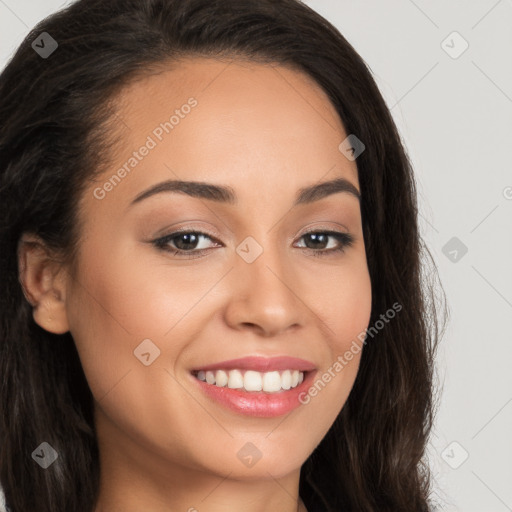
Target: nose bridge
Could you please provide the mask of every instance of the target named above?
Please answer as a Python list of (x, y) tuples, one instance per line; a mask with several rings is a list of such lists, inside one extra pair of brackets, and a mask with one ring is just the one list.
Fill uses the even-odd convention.
[[(251, 282), (255, 285), (265, 285), (274, 292), (285, 293), (281, 288), (286, 285), (281, 281), (287, 278), (285, 277), (291, 273), (290, 262), (287, 260), (288, 256), (284, 244), (277, 234), (277, 230), (269, 230), (266, 232), (259, 232), (253, 236), (249, 235), (237, 246), (236, 251), (239, 258), (237, 264), (239, 267), (239, 276), (242, 280), (244, 273), (247, 273), (247, 280)], [(286, 287), (286, 293), (291, 292)]]
[(247, 237), (237, 248), (237, 257), (233, 274), (233, 292), (230, 302), (230, 318), (233, 323), (255, 324), (265, 331), (274, 332), (282, 330), (299, 323), (304, 314), (304, 305), (299, 299), (293, 285), (293, 270), (287, 259), (285, 248), (276, 243), (272, 234), (267, 234), (258, 238), (265, 238), (261, 243), (252, 237)]

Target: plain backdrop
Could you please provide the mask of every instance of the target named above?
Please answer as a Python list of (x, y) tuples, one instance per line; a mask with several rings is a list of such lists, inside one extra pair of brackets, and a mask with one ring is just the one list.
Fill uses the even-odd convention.
[[(335, 25), (367, 63), (394, 117), (415, 169), (420, 207), (422, 235), (434, 257), (448, 301), (450, 320), (439, 351), (438, 377), (443, 390), (428, 454), (435, 479), (435, 494), (440, 511), (503, 512), (512, 510), (512, 292), (512, 0), (445, 1), (437, 0), (305, 0), (307, 4)], [(68, 3), (61, 0), (0, 0), (0, 67), (4, 66), (17, 46), (37, 22)]]

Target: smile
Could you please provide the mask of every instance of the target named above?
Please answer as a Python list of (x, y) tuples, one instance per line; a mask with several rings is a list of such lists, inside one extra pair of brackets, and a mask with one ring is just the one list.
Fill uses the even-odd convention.
[(262, 391), (268, 393), (274, 393), (295, 388), (304, 381), (304, 372), (302, 371), (289, 369), (282, 371), (261, 372), (249, 370), (241, 370), (237, 369), (227, 370), (220, 369), (215, 371), (202, 371), (193, 372), (196, 378), (211, 385), (219, 387), (226, 387), (230, 389), (240, 389), (249, 392), (257, 392)]

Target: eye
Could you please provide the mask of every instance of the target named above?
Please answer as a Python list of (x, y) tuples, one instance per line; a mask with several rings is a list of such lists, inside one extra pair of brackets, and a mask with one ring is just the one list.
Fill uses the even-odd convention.
[[(182, 256), (189, 259), (199, 257), (211, 248), (207, 247), (208, 243), (206, 240), (214, 241), (220, 244), (214, 237), (206, 233), (198, 231), (187, 231), (183, 230), (169, 234), (152, 242), (157, 249), (169, 252), (174, 256)], [(354, 241), (354, 237), (348, 233), (333, 231), (312, 231), (302, 235), (300, 238), (307, 240), (306, 247), (299, 247), (311, 252), (315, 256), (320, 257), (342, 252), (347, 248), (353, 245)], [(334, 247), (328, 247), (330, 239), (334, 240)], [(323, 247), (327, 244), (327, 248)]]
[[(304, 234), (299, 238), (311, 241), (311, 243), (305, 248), (312, 251), (313, 256), (320, 257), (331, 255), (334, 253), (344, 252), (346, 248), (351, 247), (354, 242), (354, 238), (351, 234), (342, 232), (332, 231), (312, 231)], [(326, 248), (319, 248), (318, 245), (323, 246), (327, 243), (328, 246), (329, 239), (335, 239), (334, 247)]]
[(158, 249), (167, 251), (172, 253), (172, 255), (186, 255), (186, 257), (198, 257), (196, 256), (189, 256), (190, 253), (198, 254), (200, 255), (207, 250), (204, 243), (200, 243), (200, 241), (206, 239), (211, 240), (215, 240), (213, 237), (205, 233), (197, 231), (182, 231), (172, 233), (154, 241), (153, 243)]

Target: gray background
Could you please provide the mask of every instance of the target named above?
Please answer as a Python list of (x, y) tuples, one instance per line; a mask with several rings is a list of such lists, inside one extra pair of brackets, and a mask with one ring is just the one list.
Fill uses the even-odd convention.
[[(438, 377), (443, 388), (435, 428), (429, 448), (429, 459), (435, 479), (436, 499), (442, 511), (485, 512), (512, 512), (512, 331), (512, 156), (512, 0), (459, 1), (393, 0), (382, 1), (306, 0), (307, 4), (332, 22), (356, 49), (369, 66), (395, 119), (416, 171), (421, 217), (422, 234), (436, 261), (450, 310), (450, 321), (439, 350)], [(38, 21), (68, 3), (60, 0), (0, 0), (0, 67), (4, 66), (15, 48)]]

